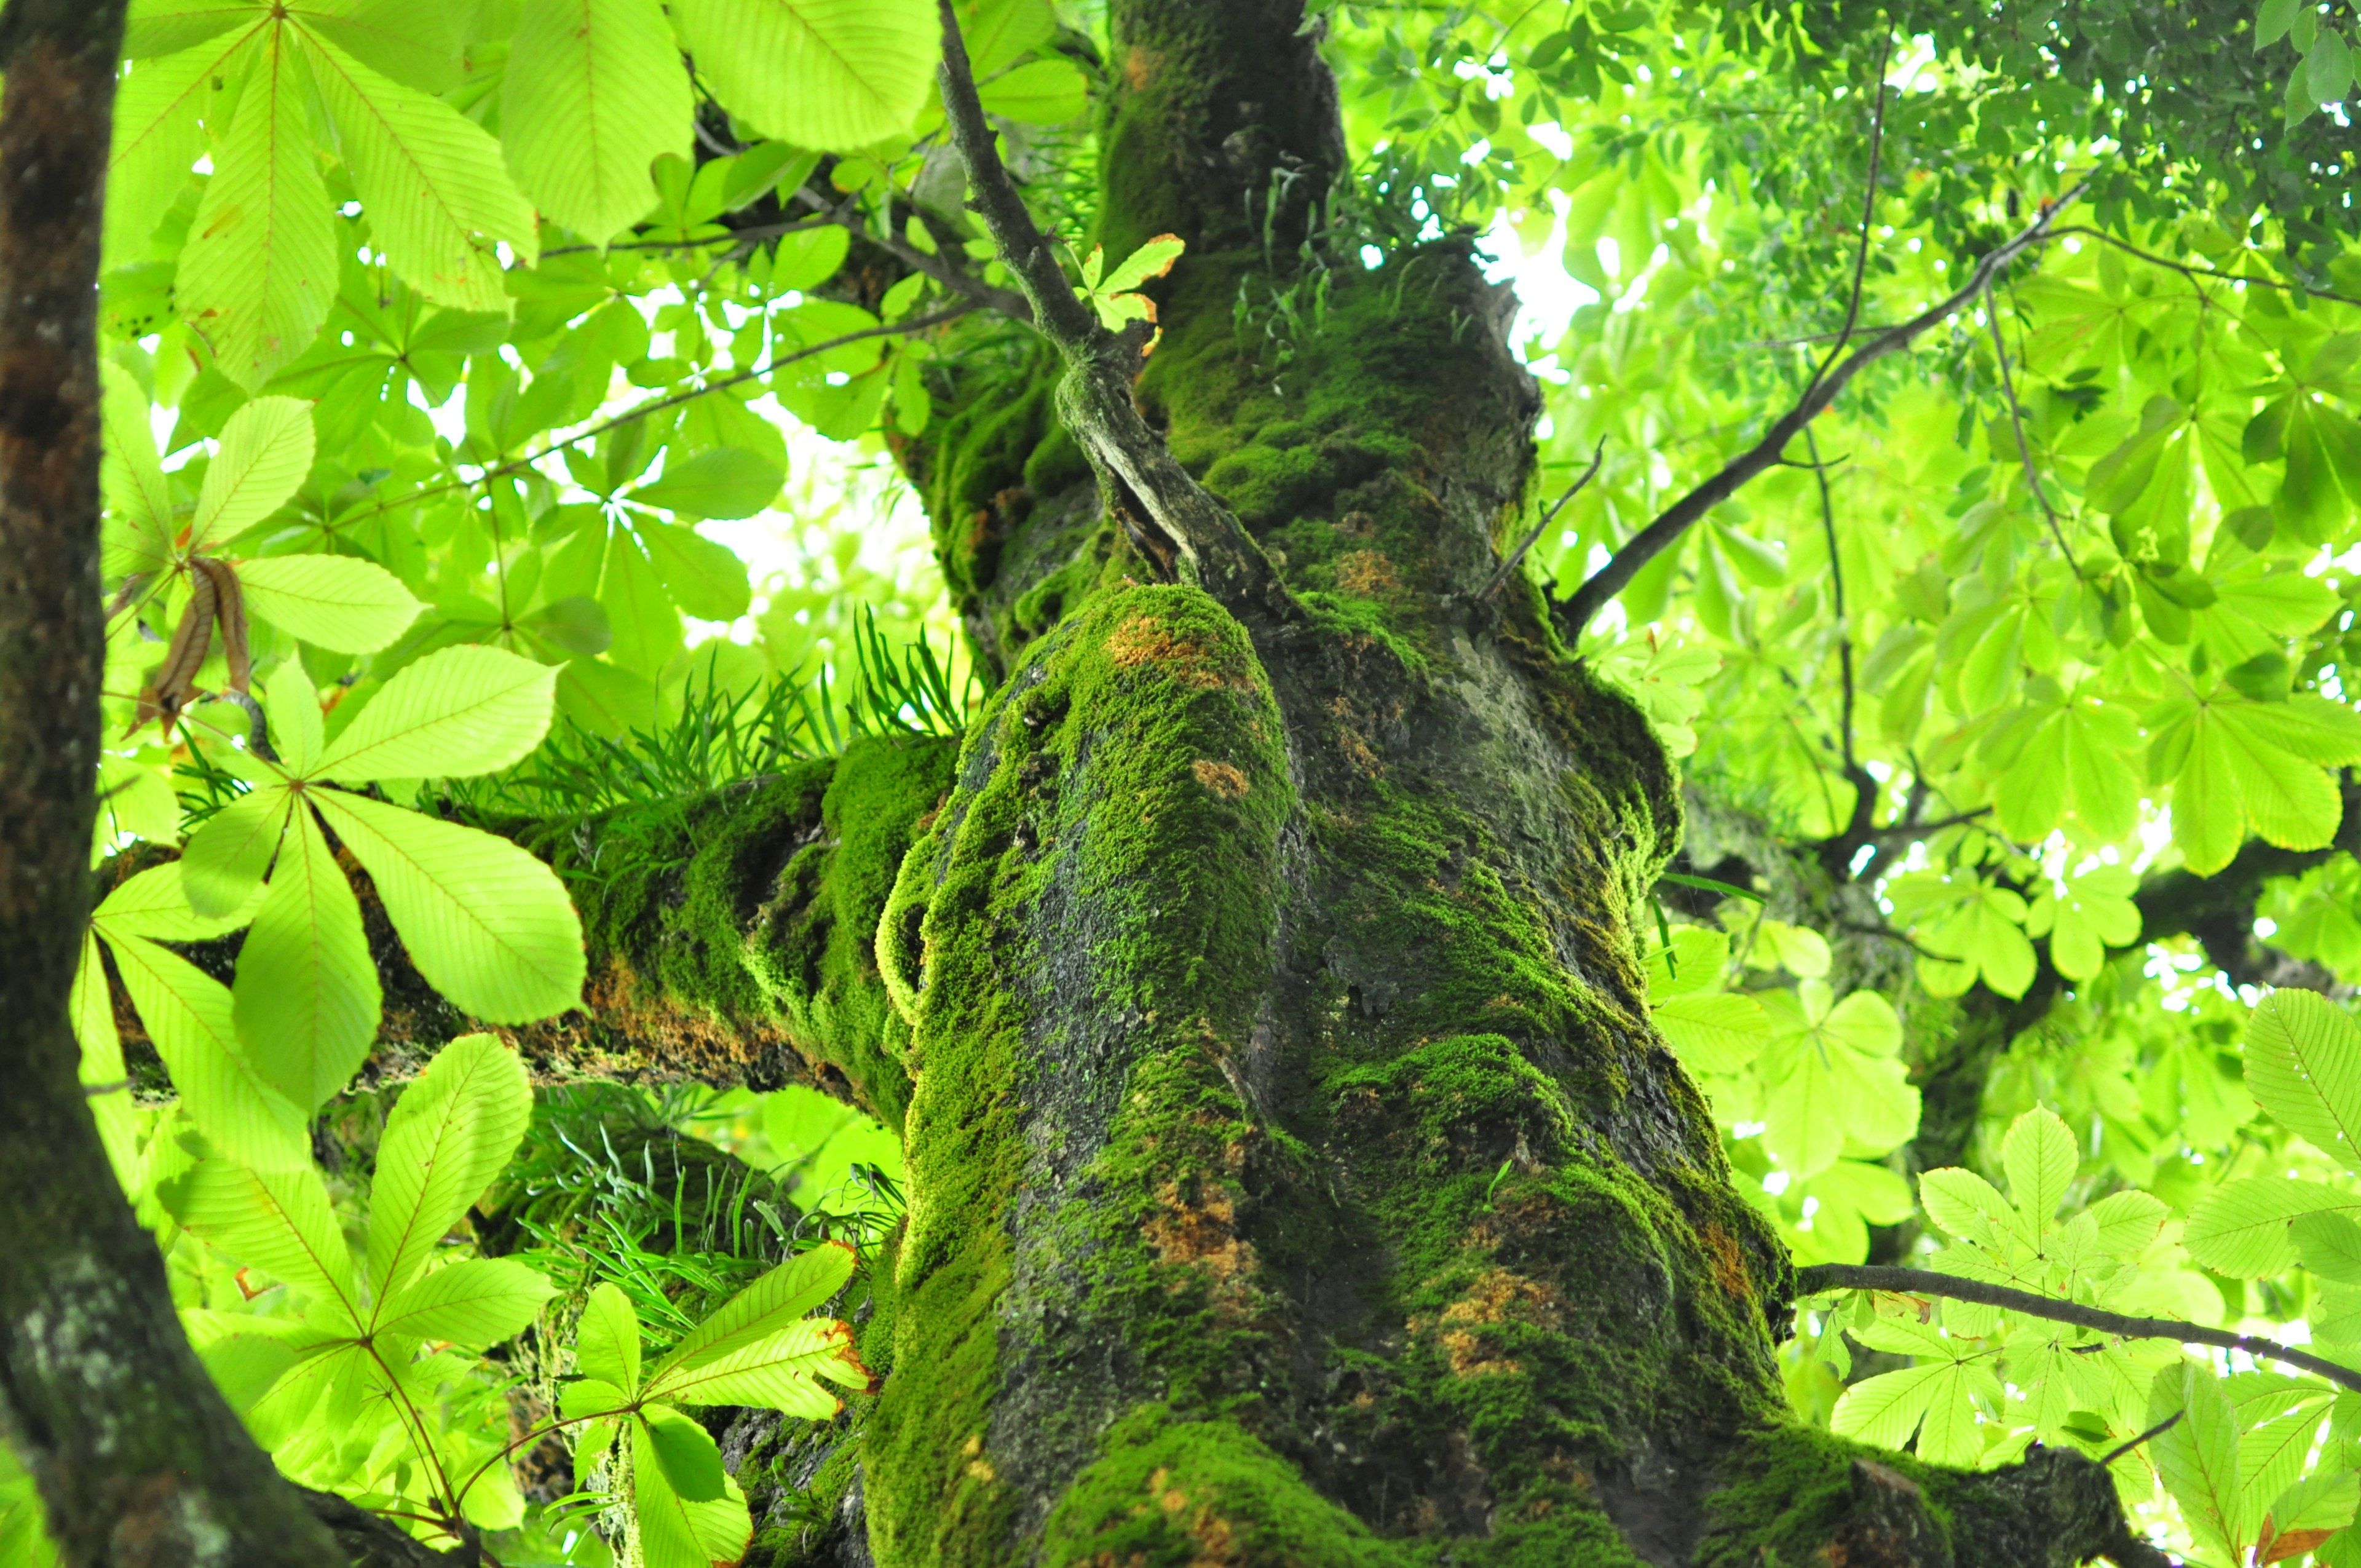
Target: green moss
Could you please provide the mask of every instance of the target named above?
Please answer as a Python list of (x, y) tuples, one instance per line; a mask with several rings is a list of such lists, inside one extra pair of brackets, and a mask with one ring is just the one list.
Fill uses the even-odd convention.
[[(879, 939), (898, 987), (917, 998), (917, 1029), (908, 1061), (920, 1084), (908, 1120), (914, 1208), (897, 1266), (896, 1369), (874, 1417), (868, 1460), (874, 1538), (883, 1562), (982, 1565), (1007, 1561), (1017, 1498), (999, 1472), (1096, 1433), (1059, 1428), (1074, 1411), (1053, 1398), (1039, 1420), (1012, 1420), (1004, 1324), (1085, 1313), (1187, 1386), (1220, 1363), (1218, 1285), (1191, 1217), (1214, 1212), (1241, 1111), (1218, 1060), (1243, 1050), (1269, 952), (1277, 899), (1276, 839), (1290, 800), (1271, 695), (1236, 623), (1193, 588), (1132, 587), (1098, 597), (1045, 637), (983, 717), (961, 763), (961, 784), (900, 877)], [(1068, 1201), (1031, 1227), (1013, 1221), (1018, 1186), (1038, 1160), (1081, 1162), (1105, 1201)], [(1102, 1127), (1108, 1135), (1096, 1154), (1076, 1143)], [(920, 936), (913, 955), (906, 933), (915, 914)]]
[(1136, 1411), (1109, 1434), (1106, 1454), (1077, 1479), (1050, 1519), (1040, 1558), (1046, 1568), (1119, 1563), (1128, 1568), (1185, 1568), (1210, 1562), (1255, 1568), (1378, 1568), (1413, 1562), (1400, 1543), (1386, 1541), (1304, 1482), (1297, 1467), (1228, 1420), (1189, 1420), (1169, 1408), (1151, 1405)]
[(913, 737), (857, 740), (840, 760), (798, 763), (781, 774), (697, 796), (622, 807), (587, 821), (549, 824), (528, 841), (566, 874), (584, 921), (596, 1003), (608, 1027), (663, 1039), (676, 1066), (723, 1078), (717, 1057), (735, 1052), (752, 1072), (763, 1049), (788, 1043), (810, 1064), (833, 1069), (878, 1116), (898, 1125), (908, 1086), (897, 1059), (901, 1034), (875, 962), (874, 936), (899, 862), (925, 817), (947, 791), (954, 752), (948, 743)]

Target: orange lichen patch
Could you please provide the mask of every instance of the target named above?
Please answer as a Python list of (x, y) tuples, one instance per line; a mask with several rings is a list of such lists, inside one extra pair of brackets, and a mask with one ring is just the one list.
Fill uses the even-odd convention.
[(1717, 1223), (1708, 1223), (1700, 1234), (1710, 1258), (1715, 1279), (1725, 1292), (1733, 1296), (1744, 1297), (1752, 1294), (1752, 1285), (1738, 1242), (1727, 1229)]
[(1251, 1282), (1259, 1262), (1252, 1244), (1237, 1234), (1235, 1204), (1224, 1187), (1206, 1186), (1192, 1201), (1176, 1179), (1165, 1182), (1157, 1194), (1158, 1210), (1146, 1222), (1143, 1232), (1163, 1263), (1195, 1267), (1210, 1285), (1218, 1314), (1233, 1321), (1250, 1315), (1253, 1308)]
[(1233, 677), (1219, 666), (1226, 661), (1217, 645), (1198, 636), (1170, 631), (1157, 616), (1143, 614), (1127, 619), (1109, 636), (1105, 649), (1117, 668), (1159, 665), (1173, 678), (1194, 689), (1212, 690), (1229, 684), (1246, 687), (1250, 683)]
[[(1490, 1330), (1513, 1322), (1553, 1331), (1562, 1327), (1564, 1301), (1549, 1285), (1497, 1267), (1485, 1270), (1464, 1296), (1444, 1308), (1435, 1323), (1455, 1376), (1466, 1376), (1512, 1374), (1522, 1370), (1518, 1361), (1500, 1354)], [(1414, 1320), (1413, 1332), (1431, 1325)]]
[(1235, 801), (1245, 796), (1249, 792), (1249, 782), (1246, 774), (1235, 765), (1200, 758), (1191, 764), (1192, 772), (1198, 782), (1216, 796), (1225, 801)]
[(1345, 592), (1367, 596), (1384, 594), (1399, 589), (1401, 584), (1392, 564), (1383, 554), (1372, 549), (1361, 549), (1344, 553), (1336, 558), (1336, 585)]
[(1133, 92), (1144, 90), (1153, 75), (1159, 61), (1159, 57), (1141, 47), (1134, 46), (1126, 59), (1124, 68), (1126, 83)]

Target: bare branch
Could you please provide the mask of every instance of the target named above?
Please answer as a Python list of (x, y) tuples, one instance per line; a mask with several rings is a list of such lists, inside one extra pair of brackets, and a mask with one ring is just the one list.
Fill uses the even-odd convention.
[(1480, 601), (1494, 598), (1516, 571), (1543, 533), (1574, 498), (1586, 488), (1599, 469), (1603, 457), (1604, 438), (1601, 437), (1587, 467), (1545, 512), (1523, 540), (1503, 561), (1476, 597)]
[(2014, 382), (1994, 296), (1988, 280), (1984, 292), (1985, 309), (1997, 358), (2002, 386), (2006, 400), (2027, 486), (2068, 565), (2080, 577), (2079, 565), (2063, 533), (2061, 521), (2040, 484)]
[(2184, 1321), (2127, 1315), (2026, 1291), (1928, 1270), (1896, 1266), (1828, 1264), (1797, 1270), (1796, 1295), (1805, 1297), (1839, 1289), (1862, 1289), (1959, 1299), (2127, 1338), (2169, 1340), (2235, 1350), (2301, 1368), (2345, 1388), (2361, 1391), (2361, 1373), (2322, 1356), (2257, 1336), (2240, 1334)]
[(1829, 560), (1838, 635), (1838, 652), (1841, 685), (1840, 753), (1844, 774), (1855, 792), (1854, 808), (1845, 831), (1828, 846), (1825, 859), (1832, 874), (1850, 875), (1851, 859), (1859, 844), (1872, 842), (1878, 783), (1857, 758), (1855, 742), (1856, 687), (1852, 643), (1828, 465), (1821, 460), (1816, 436), (1806, 428), (1805, 434), (1811, 456), (1810, 468), (1817, 483), (1825, 540)]
[(1850, 342), (1859, 321), (1864, 286), (1866, 263), (1874, 219), (1882, 155), (1883, 124), (1885, 103), (1885, 75), (1892, 49), (1892, 37), (1889, 31), (1882, 48), (1873, 81), (1876, 97), (1872, 117), (1867, 176), (1855, 264), (1845, 321), (1828, 352), (1814, 372), (1808, 386), (1817, 386)]
[(2050, 239), (2070, 236), (2089, 237), (2144, 261), (2176, 272), (2193, 281), (2207, 280), (2229, 284), (2242, 284), (2361, 307), (2361, 298), (2275, 279), (2252, 277), (2172, 259), (2142, 248), (2095, 227), (2085, 225), (2060, 225), (2050, 230)]
[(1690, 527), (1754, 477), (1777, 464), (1785, 448), (1865, 367), (1908, 345), (1931, 328), (1949, 319), (1979, 295), (1989, 281), (2024, 252), (2048, 237), (2051, 222), (2084, 188), (2080, 183), (2057, 203), (2044, 209), (2028, 227), (1982, 258), (1963, 287), (1908, 320), (1876, 334), (1811, 387), (1756, 444), (1684, 496), (1627, 543), (1602, 568), (1556, 608), (1563, 637), (1572, 646), (1599, 610), (1629, 584), (1642, 566), (1680, 538)]
[(969, 174), (970, 202), (1032, 307), (1034, 324), (1060, 353), (1069, 372), (1057, 395), (1060, 413), (1089, 459), (1110, 502), (1119, 513), (1155, 531), (1202, 588), (1249, 624), (1268, 625), (1295, 620), (1301, 612), (1257, 543), (1225, 508), (1194, 481), (1142, 419), (1130, 392), (1137, 361), (1124, 342), (1104, 329), (1061, 270), (1049, 240), (1036, 225), (997, 150), (994, 135), (982, 107), (950, 0), (939, 0), (944, 39), (939, 85), (954, 142)]

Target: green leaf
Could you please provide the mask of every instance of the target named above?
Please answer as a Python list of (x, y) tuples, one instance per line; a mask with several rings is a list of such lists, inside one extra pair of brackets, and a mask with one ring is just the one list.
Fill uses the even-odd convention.
[(648, 678), (659, 674), (682, 645), (683, 634), (678, 615), (638, 541), (629, 530), (616, 528), (610, 532), (598, 598), (609, 615), (613, 637), (609, 656), (625, 670)]
[(2037, 1225), (2026, 1230), (2020, 1210), (1981, 1177), (1960, 1168), (1943, 1168), (1923, 1173), (1920, 1178), (1920, 1200), (1929, 1218), (1946, 1233), (2002, 1255), (2018, 1247), (2030, 1248), (2040, 1233)]
[(2132, 1189), (2112, 1193), (2086, 1211), (2097, 1225), (2096, 1245), (2104, 1255), (2125, 1260), (2135, 1259), (2156, 1241), (2170, 1213), (2170, 1207), (2152, 1195)]
[(291, 28), (265, 28), (213, 177), (208, 181), (180, 259), (175, 302), (184, 320), (210, 343), (222, 373), (252, 390), (310, 346), (328, 314), (338, 283), (335, 226), (311, 128), (305, 73), (291, 45)]
[(451, 1041), (397, 1102), (379, 1143), (368, 1248), (368, 1276), (373, 1296), (389, 1305), (423, 1268), (437, 1243), (491, 1185), (523, 1135), (532, 1113), (532, 1091), (523, 1065), (515, 1054), (490, 1035), (474, 1034)]
[(647, 1398), (663, 1398), (673, 1375), (692, 1372), (775, 1334), (834, 1295), (850, 1279), (857, 1258), (852, 1249), (840, 1242), (825, 1242), (773, 1269), (717, 1310), (675, 1345), (653, 1370), (646, 1383)]
[(1899, 1449), (1910, 1440), (1938, 1394), (1939, 1382), (1952, 1368), (1947, 1361), (1914, 1366), (1870, 1377), (1847, 1388), (1831, 1413), (1830, 1431), (1881, 1447)]
[(562, 885), (548, 866), (506, 839), (353, 795), (320, 790), (312, 796), (335, 831), (367, 869), (416, 967), (434, 987), (472, 1016), (492, 1023), (522, 1023), (578, 1007), (586, 963), (579, 919)]
[(2290, 1238), (2304, 1266), (2321, 1279), (2333, 1284), (2361, 1285), (2361, 1225), (2349, 1213), (2321, 1212), (2297, 1216), (2290, 1225)]
[(2155, 1424), (2180, 1411), (2182, 1418), (2151, 1442), (2151, 1452), (2166, 1486), (2201, 1533), (2234, 1560), (2239, 1559), (2250, 1536), (2250, 1521), (2246, 1518), (2240, 1477), (2237, 1421), (2221, 1386), (2210, 1368), (2185, 1362), (2157, 1375), (2148, 1411), (2149, 1425)]
[(319, 1173), (310, 1168), (264, 1175), (225, 1159), (203, 1159), (159, 1190), (166, 1209), (180, 1224), (235, 1259), (260, 1270), (335, 1311), (339, 1325), (358, 1328), (352, 1261)]
[(522, 1263), (506, 1259), (474, 1258), (445, 1265), (410, 1283), (375, 1310), (370, 1332), (478, 1349), (511, 1339), (533, 1322), (555, 1288), (546, 1277)]
[(2003, 1159), (2013, 1198), (2027, 1235), (2038, 1237), (2061, 1201), (2080, 1163), (2074, 1135), (2063, 1121), (2048, 1110), (2037, 1107), (2015, 1118), (2003, 1143)]
[(2301, 69), (2309, 85), (2310, 97), (2319, 103), (2341, 103), (2345, 99), (2353, 84), (2354, 68), (2351, 51), (2340, 32), (2333, 27), (2323, 27)]
[(2019, 842), (2037, 842), (2062, 821), (2070, 807), (2100, 839), (2125, 837), (2137, 825), (2138, 780), (2125, 760), (2136, 747), (2137, 725), (2132, 715), (2118, 707), (2078, 700), (2061, 703), (2044, 718), (1998, 785), (1994, 801), (2003, 829)]
[(153, 572), (166, 564), (176, 528), (171, 496), (159, 465), (148, 421), (149, 400), (130, 375), (110, 360), (102, 359), (102, 486), (114, 527), (108, 531), (106, 569), (108, 575)]
[(1772, 1023), (1760, 1003), (1752, 996), (1729, 992), (1679, 994), (1653, 1006), (1653, 1022), (1684, 1061), (1698, 1071), (1725, 1074), (1738, 1071), (1758, 1056), (1771, 1037)]
[(1762, 1001), (1772, 1020), (1773, 1039), (1758, 1066), (1765, 1086), (1765, 1144), (1785, 1169), (1803, 1179), (1828, 1168), (1851, 1144), (1881, 1153), (1906, 1140), (1916, 1129), (1920, 1100), (1898, 1058), (1901, 1028), (1890, 1004), (1875, 992), (1858, 991), (1831, 1005), (1832, 991), (1823, 981), (1805, 980), (1792, 992), (1767, 992)]
[(266, 710), (271, 738), (284, 765), (300, 776), (315, 766), (324, 745), (324, 718), (317, 692), (299, 658), (288, 660), (271, 675), (266, 696)]
[(242, 562), (236, 568), (248, 611), (309, 643), (336, 652), (357, 653), (376, 652), (393, 642), (412, 622), (423, 608), (393, 575), (373, 563), (353, 557), (296, 554)]
[(257, 7), (209, 6), (230, 36), (197, 37), (169, 58), (137, 64), (117, 87), (105, 187), (104, 254), (107, 267), (137, 258), (169, 208), (191, 181), (193, 163), (205, 148), (199, 118), (223, 82), (235, 81), (247, 62), (239, 58), (250, 49), (264, 19)]
[(119, 936), (142, 937), (170, 942), (197, 942), (218, 938), (246, 924), (252, 917), (254, 895), (260, 891), (258, 883), (248, 883), (248, 898), (225, 916), (201, 916), (189, 905), (181, 865), (169, 863), (151, 867), (126, 879), (109, 893), (93, 915), (93, 927), (111, 940)]
[(640, 1530), (640, 1546), (646, 1568), (711, 1568), (714, 1564), (738, 1563), (752, 1539), (752, 1524), (742, 1496), (734, 1480), (724, 1475), (720, 1496), (703, 1501), (686, 1500), (670, 1486), (644, 1421), (631, 1422), (634, 1512)]
[(1089, 81), (1080, 69), (1062, 58), (1049, 58), (1019, 66), (982, 85), (979, 94), (983, 107), (992, 114), (1027, 124), (1060, 125), (1080, 118), (1088, 108)]
[(730, 620), (747, 613), (752, 598), (745, 564), (726, 547), (700, 536), (685, 525), (642, 521), (636, 529), (661, 581), (676, 605), (686, 613), (708, 620)]
[(539, 744), (548, 727), (557, 671), (495, 647), (470, 643), (444, 649), (401, 669), (326, 748), (314, 776), (349, 784), (384, 778), (463, 776), (497, 771), (521, 761)]
[(2256, 1278), (2279, 1274), (2294, 1265), (2298, 1255), (2290, 1235), (2290, 1222), (2300, 1214), (2329, 1211), (2361, 1212), (2361, 1198), (2320, 1183), (2277, 1178), (2258, 1178), (2228, 1180), (2199, 1200), (2190, 1214), (2183, 1239), (2192, 1259), (2204, 1267), (2233, 1277)]
[(510, 180), (498, 144), (481, 127), (439, 99), (390, 81), (320, 37), (306, 35), (309, 62), (371, 227), (372, 239), (404, 282), (435, 302), (458, 310), (506, 313), (510, 303), (493, 242), (507, 242), (528, 268), (538, 257), (537, 229), (531, 205)]
[(589, 1292), (578, 1323), (576, 1348), (577, 1367), (585, 1376), (614, 1386), (619, 1394), (618, 1404), (636, 1395), (640, 1383), (641, 1359), (640, 1328), (634, 1309), (621, 1290), (610, 1282), (604, 1282)]
[(726, 446), (699, 453), (681, 463), (668, 462), (662, 477), (632, 492), (631, 499), (643, 505), (664, 509), (692, 519), (743, 519), (761, 512), (777, 497), (785, 475), (761, 455), (741, 448)]
[(284, 787), (264, 787), (241, 795), (207, 820), (185, 844), (179, 868), (188, 907), (202, 917), (219, 918), (250, 905), (281, 843), (293, 797)]
[(1057, 18), (1048, 0), (954, 0), (954, 11), (972, 71), (979, 80), (990, 77), (1024, 54), (1050, 42), (1057, 33)]
[(677, 1411), (657, 1404), (644, 1409), (637, 1420), (647, 1453), (651, 1453), (672, 1491), (685, 1500), (694, 1502), (721, 1497), (725, 1471), (719, 1447), (702, 1426)]
[(312, 812), (297, 810), (291, 833), (238, 957), (233, 988), (235, 1020), (251, 1058), (270, 1084), (308, 1113), (341, 1091), (367, 1057), (380, 1021), (381, 992), (356, 898)]
[(2046, 883), (2028, 910), (2025, 929), (2029, 937), (2049, 937), (2051, 959), (2059, 973), (2073, 981), (2094, 979), (2103, 966), (2108, 948), (2124, 948), (2137, 941), (2143, 924), (2134, 897), (2137, 880), (2123, 866), (2100, 865), (2070, 881), (2062, 892)]
[(873, 1385), (872, 1376), (858, 1358), (851, 1326), (836, 1320), (812, 1318), (797, 1321), (762, 1340), (690, 1370), (671, 1372), (663, 1378), (666, 1397), (695, 1405), (737, 1405), (773, 1409), (807, 1420), (831, 1420), (841, 1408), (841, 1401), (815, 1380), (821, 1376), (865, 1392)]
[(774, 137), (822, 150), (851, 151), (910, 126), (926, 101), (939, 54), (940, 36), (936, 6), (928, 0), (680, 0), (672, 10), (683, 41), (725, 107)]
[(2251, 1014), (2246, 1034), (2245, 1062), (2246, 1083), (2257, 1102), (2281, 1124), (2351, 1169), (2361, 1170), (2361, 1027), (2328, 999), (2313, 992), (2283, 988), (2262, 999)]
[(649, 167), (659, 155), (690, 156), (693, 102), (689, 82), (658, 0), (525, 0), (511, 40), (503, 92), (501, 137), (509, 169), (545, 217), (601, 246), (648, 213), (657, 199)]
[(2257, 52), (2286, 37), (2301, 0), (2263, 0), (2257, 13), (2252, 48)]
[(310, 471), (315, 451), (311, 404), (299, 399), (272, 396), (254, 399), (231, 414), (221, 433), (219, 448), (203, 477), (191, 526), (188, 554), (203, 554), (233, 539), (278, 510), (295, 492)]
[(305, 1114), (264, 1079), (236, 1040), (232, 999), (227, 988), (177, 955), (134, 936), (107, 937), (126, 988), (190, 1118), (221, 1154), (259, 1171), (274, 1172), (304, 1168), (312, 1159)]

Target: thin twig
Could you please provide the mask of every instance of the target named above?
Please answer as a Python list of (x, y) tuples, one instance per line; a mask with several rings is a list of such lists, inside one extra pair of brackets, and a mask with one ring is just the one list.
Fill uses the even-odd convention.
[(2090, 237), (2151, 264), (2166, 268), (2190, 279), (2246, 284), (2361, 307), (2361, 298), (2284, 280), (2227, 272), (2212, 267), (2177, 261), (2141, 248), (2097, 228), (2080, 225), (2057, 226), (2049, 232), (2049, 239), (2075, 236)]
[(1576, 644), (1590, 620), (1631, 581), (1642, 565), (1681, 537), (1686, 530), (1752, 479), (1776, 464), (1787, 445), (1868, 366), (1906, 346), (1929, 329), (1951, 317), (1981, 293), (1990, 280), (2048, 235), (2049, 223), (2085, 188), (2085, 181), (2041, 213), (2026, 229), (1984, 256), (1962, 287), (1909, 320), (1876, 334), (1809, 389), (1788, 413), (1776, 422), (1761, 441), (1683, 497), (1633, 537), (1558, 608), (1562, 634), (1570, 646)]
[(544, 258), (579, 253), (690, 249), (709, 246), (760, 241), (840, 225), (831, 218), (825, 215), (814, 218), (735, 229), (723, 234), (692, 239), (616, 242), (604, 247), (586, 244), (566, 245), (544, 249), (539, 255)]
[(1503, 561), (1476, 597), (1479, 602), (1494, 598), (1516, 571), (1543, 533), (1566, 506), (1595, 477), (1603, 459), (1604, 438), (1601, 437), (1587, 467), (1544, 513), (1522, 541)]
[(546, 457), (652, 414), (719, 390), (756, 380), (785, 367), (860, 341), (929, 330), (972, 313), (977, 306), (961, 304), (930, 315), (848, 334), (766, 360), (761, 365), (706, 382), (697, 388), (654, 399), (522, 456), (488, 467), (473, 477), (444, 481), (384, 500), (368, 509), (341, 515), (333, 521), (340, 525), (359, 521), (444, 493), (466, 488), (527, 469)]
[(2041, 486), (2024, 422), (2021, 405), (2014, 388), (2013, 377), (1993, 292), (1988, 279), (1984, 291), (1985, 307), (1999, 367), (2001, 382), (2008, 406), (2026, 479), (2034, 499), (2070, 569), (2080, 577), (2079, 565), (2063, 533), (2061, 521)]
[(2185, 1409), (2178, 1411), (2113, 1449), (2099, 1461), (2102, 1467), (2109, 1466), (2141, 1445), (2165, 1433), (2180, 1421), (2186, 1413)]
[[(991, 285), (936, 255), (931, 256), (890, 233), (877, 234), (861, 225), (854, 202), (832, 203), (808, 188), (799, 188), (794, 198), (818, 213), (824, 220), (885, 250), (906, 265), (935, 280), (945, 288), (1019, 322), (1032, 322), (1033, 310), (1022, 293)], [(889, 217), (891, 195), (887, 197)]]
[(1829, 556), (1841, 684), (1841, 756), (1849, 776), (1857, 767), (1854, 735), (1856, 694), (1850, 631), (1830, 487), (1825, 464), (1821, 462), (1815, 434), (1807, 429), (1805, 433), (1812, 460), (1809, 466), (1817, 482), (1826, 546)]
[(1827, 1264), (1797, 1270), (1795, 1289), (1799, 1299), (1845, 1288), (1960, 1299), (2127, 1338), (2169, 1340), (2234, 1350), (2301, 1368), (2345, 1388), (2361, 1392), (2361, 1372), (2312, 1353), (2257, 1336), (2240, 1334), (2184, 1321), (2127, 1315), (2019, 1289), (1927, 1270), (1897, 1266)]
[(1814, 372), (1809, 386), (1817, 386), (1850, 340), (1858, 323), (1864, 287), (1866, 263), (1874, 220), (1882, 152), (1883, 122), (1886, 98), (1885, 74), (1892, 49), (1892, 34), (1886, 34), (1874, 78), (1876, 99), (1872, 119), (1866, 188), (1854, 269), (1845, 321), (1828, 352)]
[(1874, 841), (1883, 841), (1894, 839), (1929, 834), (1950, 828), (1970, 825), (1990, 815), (1991, 806), (1982, 806), (1929, 822), (1916, 822), (1909, 819), (1911, 813), (1905, 809), (1904, 820), (1872, 831), (1866, 837)]

